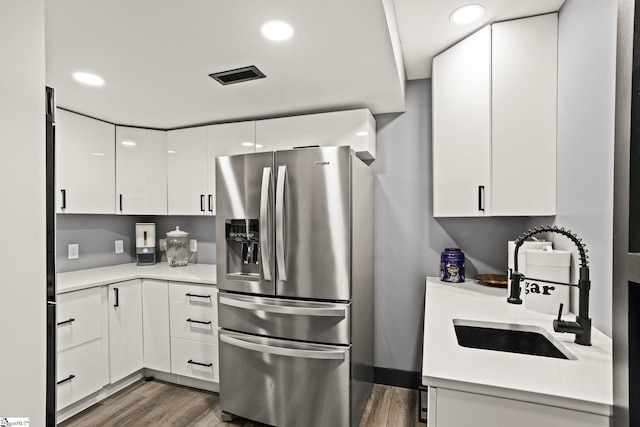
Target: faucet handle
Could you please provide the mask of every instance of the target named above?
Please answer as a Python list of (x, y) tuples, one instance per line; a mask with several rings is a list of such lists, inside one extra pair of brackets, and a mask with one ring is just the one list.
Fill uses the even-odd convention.
[(558, 322), (562, 320), (561, 319), (563, 308), (563, 303), (560, 303), (559, 308), (557, 320)]

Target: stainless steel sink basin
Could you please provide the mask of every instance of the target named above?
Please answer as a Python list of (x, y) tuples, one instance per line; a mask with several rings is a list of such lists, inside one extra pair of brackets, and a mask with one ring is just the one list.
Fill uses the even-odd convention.
[(454, 319), (453, 322), (459, 346), (480, 349), (515, 353), (571, 360), (576, 360), (576, 357), (572, 354), (544, 329), (536, 326), (488, 322), (458, 319)]

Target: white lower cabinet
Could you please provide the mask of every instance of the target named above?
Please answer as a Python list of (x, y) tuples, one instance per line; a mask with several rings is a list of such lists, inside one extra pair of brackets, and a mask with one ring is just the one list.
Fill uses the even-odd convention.
[(104, 383), (103, 378), (104, 369), (103, 358), (102, 310), (103, 296), (100, 287), (61, 294), (58, 298), (57, 308), (57, 410), (61, 409), (101, 389)]
[(58, 353), (57, 368), (57, 410), (63, 408), (95, 392), (99, 391), (102, 387), (102, 339), (99, 338), (94, 340), (60, 352)]
[(429, 427), (458, 427), (465, 426), (488, 427), (511, 427), (515, 425), (519, 427), (608, 427), (610, 422), (609, 417), (579, 411), (522, 401), (447, 389), (429, 387), (428, 423)]
[(217, 344), (218, 337), (217, 330), (217, 312), (216, 308), (205, 305), (191, 305), (174, 301), (171, 301), (170, 305), (171, 313), (171, 336), (186, 339), (214, 344)]
[(169, 282), (171, 346), (171, 373), (211, 381), (218, 382), (219, 374), (217, 342), (218, 344), (217, 293), (217, 288), (203, 285)]
[(141, 280), (137, 279), (109, 285), (108, 290), (109, 352), (110, 382), (114, 383), (143, 368), (143, 346), (142, 303)]
[(170, 372), (171, 368), (169, 307), (168, 294), (168, 283), (165, 281), (142, 279), (142, 295), (143, 307), (142, 312), (143, 320), (144, 352), (144, 367), (147, 368), (165, 372)]
[(73, 292), (63, 294), (58, 297), (57, 312), (57, 351), (59, 352), (70, 348), (93, 340), (102, 336), (102, 320), (100, 314), (102, 296), (100, 287)]
[(171, 337), (171, 369), (172, 373), (204, 380), (218, 382), (219, 378), (218, 349), (217, 345), (182, 339)]
[(168, 282), (164, 280), (135, 279), (58, 295), (57, 332), (57, 410), (69, 416), (87, 407), (81, 400), (96, 392), (105, 391), (104, 386), (115, 383), (145, 368), (167, 373), (213, 382), (219, 382), (218, 348), (217, 287), (190, 283)]

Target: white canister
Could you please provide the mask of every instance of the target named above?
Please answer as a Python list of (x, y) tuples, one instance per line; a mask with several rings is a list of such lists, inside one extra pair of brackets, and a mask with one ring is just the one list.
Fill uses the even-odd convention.
[(564, 304), (562, 313), (566, 314), (569, 310), (570, 296), (570, 287), (547, 282), (545, 280), (565, 283), (569, 283), (570, 277), (571, 251), (555, 250), (549, 248), (540, 249), (531, 249), (527, 251), (526, 264), (526, 278), (524, 282), (524, 304), (527, 309), (548, 314), (558, 314), (560, 302)]
[[(526, 262), (527, 250), (532, 249), (541, 249), (545, 247), (552, 247), (552, 242), (544, 241), (539, 241), (526, 241), (520, 246), (518, 254), (518, 265), (519, 273), (526, 275)], [(507, 273), (508, 283), (508, 295), (510, 295), (511, 279), (511, 274), (514, 268), (514, 261), (515, 241), (508, 241), (508, 269)]]

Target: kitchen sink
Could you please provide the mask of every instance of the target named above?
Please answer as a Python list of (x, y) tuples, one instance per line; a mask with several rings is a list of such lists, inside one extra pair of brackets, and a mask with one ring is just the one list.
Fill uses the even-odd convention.
[(453, 322), (459, 346), (480, 349), (515, 353), (571, 360), (576, 360), (576, 357), (565, 348), (543, 328), (537, 326), (478, 321), (458, 319), (454, 319)]

